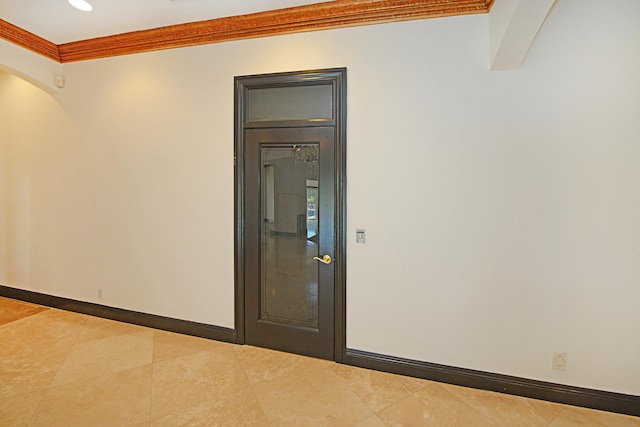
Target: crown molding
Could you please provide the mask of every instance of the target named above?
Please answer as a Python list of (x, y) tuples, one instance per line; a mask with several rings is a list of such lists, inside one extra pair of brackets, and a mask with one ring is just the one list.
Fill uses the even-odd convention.
[(62, 62), (61, 61), (57, 45), (45, 39), (31, 33), (4, 20), (0, 19), (0, 38), (58, 62)]
[(482, 0), (421, 0), (417, 1), (397, 0), (388, 1), (370, 0), (339, 0), (297, 7), (184, 24), (93, 39), (59, 45), (61, 62), (70, 62), (174, 48), (293, 33), (408, 20), (489, 12), (492, 1)]
[(336, 0), (316, 4), (170, 26), (79, 41), (56, 45), (0, 19), (0, 37), (18, 45), (62, 63), (79, 61), (168, 49), (302, 32), (440, 17), (488, 13), (495, 0)]

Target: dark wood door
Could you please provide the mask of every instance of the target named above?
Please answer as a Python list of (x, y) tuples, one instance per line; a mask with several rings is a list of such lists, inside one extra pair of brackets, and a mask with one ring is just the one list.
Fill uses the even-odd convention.
[(244, 260), (245, 284), (245, 341), (249, 344), (327, 359), (334, 359), (334, 260), (336, 236), (335, 229), (335, 148), (333, 127), (304, 127), (300, 128), (245, 129), (244, 196), (245, 255)]

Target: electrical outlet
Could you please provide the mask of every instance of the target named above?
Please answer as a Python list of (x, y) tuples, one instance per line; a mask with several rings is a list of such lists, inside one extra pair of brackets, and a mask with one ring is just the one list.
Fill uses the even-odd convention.
[(560, 353), (554, 352), (552, 355), (552, 366), (553, 370), (566, 371), (567, 356), (566, 353)]
[(102, 300), (103, 298), (103, 290), (100, 288), (98, 288), (97, 291), (97, 295), (99, 300)]

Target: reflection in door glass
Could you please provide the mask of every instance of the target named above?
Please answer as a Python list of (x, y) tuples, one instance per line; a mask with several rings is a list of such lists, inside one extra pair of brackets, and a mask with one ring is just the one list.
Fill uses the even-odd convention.
[(317, 300), (318, 294), (318, 263), (312, 258), (318, 255), (318, 158), (319, 148), (318, 144), (297, 144), (295, 145), (262, 145), (261, 150), (262, 174), (261, 181), (261, 217), (263, 221), (261, 236), (261, 320), (313, 328), (318, 328)]
[(318, 184), (317, 180), (307, 180), (306, 192), (307, 202), (307, 214), (306, 218), (307, 230), (307, 238), (317, 243), (317, 226), (318, 222), (317, 213), (318, 188)]

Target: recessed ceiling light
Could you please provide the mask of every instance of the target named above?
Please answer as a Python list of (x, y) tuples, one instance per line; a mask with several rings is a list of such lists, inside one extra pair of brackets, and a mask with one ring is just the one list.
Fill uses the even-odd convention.
[(69, 0), (69, 3), (74, 7), (80, 10), (85, 11), (92, 11), (92, 7), (87, 1), (83, 0)]

